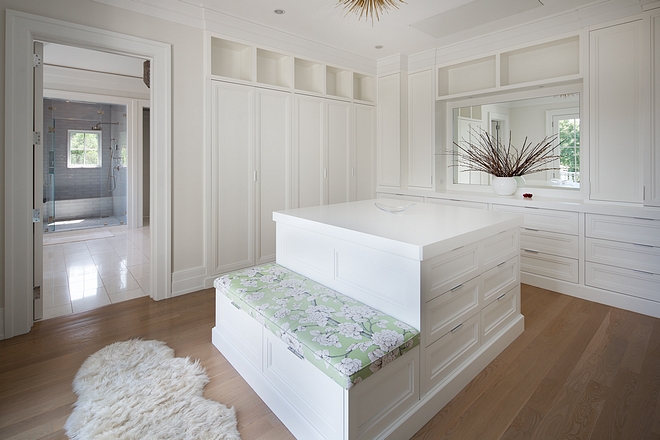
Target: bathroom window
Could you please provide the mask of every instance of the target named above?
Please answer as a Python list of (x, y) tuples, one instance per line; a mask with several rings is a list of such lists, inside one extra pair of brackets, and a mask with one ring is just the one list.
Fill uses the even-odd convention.
[(97, 131), (79, 130), (68, 130), (68, 168), (97, 168), (101, 167), (101, 132)]

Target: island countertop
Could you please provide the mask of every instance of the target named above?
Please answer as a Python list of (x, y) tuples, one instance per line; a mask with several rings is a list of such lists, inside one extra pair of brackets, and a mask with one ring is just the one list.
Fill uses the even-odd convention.
[[(392, 199), (376, 199), (287, 210), (273, 213), (273, 219), (278, 222), (376, 248), (421, 261), (464, 245), (522, 225), (522, 216), (499, 212), (495, 212), (454, 206), (420, 203), (413, 203)], [(387, 212), (377, 207), (376, 204), (387, 207), (402, 207), (413, 205), (401, 212)]]

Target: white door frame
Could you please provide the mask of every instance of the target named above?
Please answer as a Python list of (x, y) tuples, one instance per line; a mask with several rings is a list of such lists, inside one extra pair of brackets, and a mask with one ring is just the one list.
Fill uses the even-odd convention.
[(152, 110), (151, 143), (151, 229), (151, 297), (158, 300), (171, 297), (171, 64), (171, 45), (163, 43), (7, 9), (6, 15), (5, 104), (5, 246), (4, 250), (5, 338), (29, 332), (33, 322), (32, 312), (33, 242), (32, 205), (33, 186), (32, 170), (33, 56), (33, 41), (39, 40), (138, 57), (151, 60), (151, 106)]

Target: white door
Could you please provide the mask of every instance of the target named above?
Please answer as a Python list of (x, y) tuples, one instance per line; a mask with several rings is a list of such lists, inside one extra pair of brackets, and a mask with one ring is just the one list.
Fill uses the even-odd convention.
[(259, 264), (275, 260), (275, 244), (276, 234), (275, 223), (272, 218), (273, 212), (291, 207), (290, 196), (291, 192), (289, 179), (291, 166), (291, 93), (261, 89), (256, 90), (256, 112), (257, 116), (256, 127), (256, 158), (257, 168), (256, 179), (257, 219), (256, 262)]
[(353, 178), (351, 169), (355, 159), (355, 152), (351, 140), (351, 104), (346, 102), (326, 100), (326, 123), (325, 127), (327, 156), (327, 171), (324, 176), (327, 189), (327, 203), (331, 204), (355, 201), (354, 185), (352, 183)]
[(356, 159), (354, 170), (355, 175), (356, 195), (356, 200), (366, 200), (375, 198), (375, 147), (376, 143), (375, 120), (375, 108), (369, 105), (355, 104), (354, 107), (353, 127), (355, 139)]
[(296, 199), (300, 208), (305, 207), (318, 206), (326, 203), (323, 181), (327, 171), (323, 153), (324, 139), (323, 141), (324, 100), (320, 98), (297, 95), (295, 99), (295, 168), (298, 179), (294, 186), (297, 194)]
[(254, 148), (254, 88), (218, 82), (214, 82), (212, 100), (212, 153), (213, 179), (212, 192), (213, 208), (212, 218), (214, 251), (214, 269), (217, 274), (249, 266), (254, 264), (254, 183), (256, 179), (253, 154)]
[(43, 319), (43, 297), (42, 293), (43, 283), (43, 217), (41, 213), (43, 206), (43, 187), (44, 183), (43, 152), (43, 66), (41, 62), (43, 58), (43, 44), (39, 42), (34, 42), (35, 65), (34, 69), (33, 82), (34, 105), (33, 110), (33, 130), (41, 139), (35, 140), (33, 147), (33, 230), (33, 317), (34, 321)]
[(409, 75), (408, 80), (408, 186), (428, 189), (432, 188), (434, 169), (435, 115), (435, 97), (433, 85), (433, 70), (426, 70)]

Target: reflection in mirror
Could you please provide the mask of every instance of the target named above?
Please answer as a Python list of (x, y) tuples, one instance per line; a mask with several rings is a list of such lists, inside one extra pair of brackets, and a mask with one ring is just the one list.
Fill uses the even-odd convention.
[[(579, 93), (567, 93), (558, 95), (491, 104), (467, 106), (453, 109), (453, 142), (472, 141), (475, 134), (482, 130), (487, 131), (504, 145), (508, 144), (510, 139), (514, 147), (519, 148), (526, 139), (535, 145), (547, 136), (558, 135), (559, 141), (555, 154), (561, 158), (548, 166), (560, 169), (544, 171), (524, 176), (524, 182), (519, 180), (519, 186), (544, 187), (579, 188), (580, 184), (580, 132)], [(454, 170), (454, 184), (490, 185), (492, 176), (482, 172), (468, 171), (463, 166), (452, 166)]]

